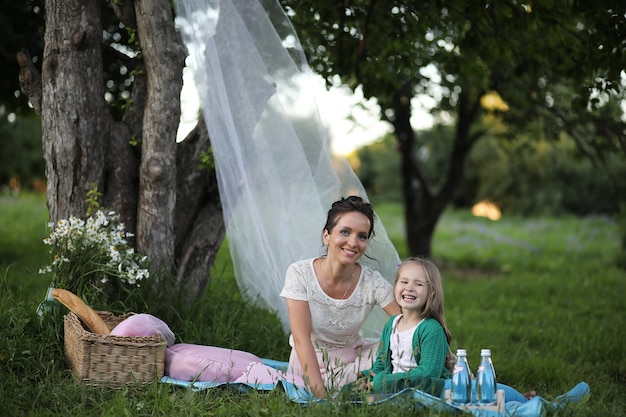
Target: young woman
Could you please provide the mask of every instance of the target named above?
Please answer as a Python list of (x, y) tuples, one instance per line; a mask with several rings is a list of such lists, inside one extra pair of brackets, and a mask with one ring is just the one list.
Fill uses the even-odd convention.
[(374, 212), (372, 206), (357, 196), (351, 196), (332, 203), (322, 234), (322, 241), (327, 250), (326, 256), (295, 262), (288, 268), (284, 287), (280, 295), (286, 300), (291, 331), (290, 342), (292, 348), (288, 372), (302, 376), (317, 398), (325, 398), (329, 390), (338, 389), (346, 383), (356, 380), (358, 371), (372, 364), (378, 341), (363, 339), (359, 333), (361, 327), (375, 306), (379, 305), (389, 315), (399, 314), (400, 310), (393, 296), (391, 284), (375, 271), (357, 262), (365, 254), (369, 240), (374, 234)]

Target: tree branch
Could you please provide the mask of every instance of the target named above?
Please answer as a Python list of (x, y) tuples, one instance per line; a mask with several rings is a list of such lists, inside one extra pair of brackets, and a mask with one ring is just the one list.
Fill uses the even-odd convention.
[(42, 92), (42, 85), (41, 74), (34, 65), (30, 54), (28, 50), (22, 49), (16, 56), (19, 66), (20, 64), (19, 80), (21, 91), (27, 96), (37, 115), (41, 116)]
[(121, 0), (123, 1), (110, 1), (110, 4), (114, 12), (120, 21), (128, 28), (133, 28), (133, 29), (137, 27), (136, 16), (134, 6), (132, 1), (125, 0), (127, 1)]

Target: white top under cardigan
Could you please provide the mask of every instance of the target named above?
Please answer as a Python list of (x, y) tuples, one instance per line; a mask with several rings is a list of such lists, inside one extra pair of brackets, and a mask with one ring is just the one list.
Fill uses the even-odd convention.
[(423, 320), (422, 320), (414, 326), (409, 329), (402, 331), (398, 330), (398, 323), (403, 316), (402, 314), (394, 317), (393, 328), (390, 338), (390, 344), (389, 348), (391, 353), (392, 372), (394, 373), (407, 372), (412, 369), (417, 368), (413, 348), (413, 337), (416, 330)]

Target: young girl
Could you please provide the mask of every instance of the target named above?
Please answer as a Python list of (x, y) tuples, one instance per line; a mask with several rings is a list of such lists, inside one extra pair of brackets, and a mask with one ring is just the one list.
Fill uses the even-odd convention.
[[(371, 369), (360, 372), (361, 376), (357, 382), (344, 387), (343, 393), (358, 391), (379, 394), (397, 392), (409, 386), (442, 398), (445, 390), (450, 388), (452, 363), (448, 360), (451, 335), (445, 324), (444, 313), (444, 299), (441, 276), (437, 267), (429, 260), (418, 258), (409, 258), (401, 263), (396, 275), (394, 287), (394, 298), (401, 308), (402, 314), (390, 318), (383, 329), (375, 362)], [(505, 401), (525, 402), (537, 394), (533, 391), (523, 394), (504, 384), (496, 384), (505, 391)]]
[(436, 266), (428, 260), (417, 258), (409, 258), (400, 265), (396, 275), (394, 287), (394, 297), (402, 310), (402, 314), (390, 318), (383, 330), (375, 363), (371, 369), (361, 372), (361, 378), (351, 387), (345, 389), (354, 389), (376, 393), (388, 393), (395, 392), (407, 387), (414, 387), (431, 394), (440, 396), (444, 388), (445, 380), (451, 378), (451, 372), (446, 366), (446, 358), (449, 351), (450, 333), (445, 324), (444, 313), (444, 299), (440, 274)]

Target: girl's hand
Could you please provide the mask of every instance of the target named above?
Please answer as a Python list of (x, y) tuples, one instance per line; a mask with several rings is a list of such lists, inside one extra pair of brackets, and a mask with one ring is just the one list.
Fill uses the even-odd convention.
[(358, 390), (365, 391), (370, 391), (373, 387), (373, 379), (376, 374), (371, 371), (367, 371), (367, 375), (362, 372), (359, 372), (359, 375), (361, 375), (361, 377), (357, 379), (355, 385)]
[(361, 378), (356, 381), (355, 386), (359, 391), (370, 391), (373, 383), (367, 378)]

